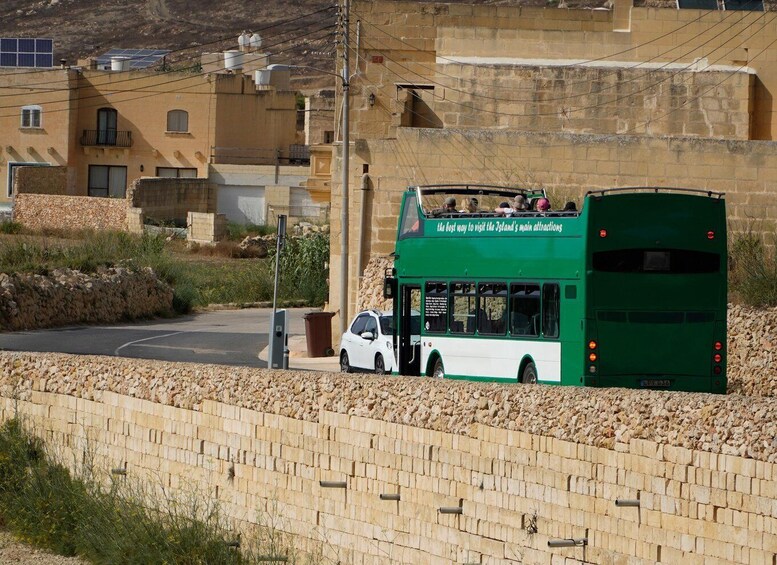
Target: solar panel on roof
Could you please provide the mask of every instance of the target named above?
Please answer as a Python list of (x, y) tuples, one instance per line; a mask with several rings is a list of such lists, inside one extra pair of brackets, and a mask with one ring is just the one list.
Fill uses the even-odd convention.
[(111, 69), (111, 59), (114, 57), (122, 57), (128, 59), (131, 69), (138, 69), (147, 68), (157, 63), (167, 55), (171, 51), (158, 49), (134, 49), (112, 48), (112, 49), (97, 57), (98, 68), (103, 69)]
[(18, 67), (51, 68), (53, 65), (53, 40), (48, 38), (0, 38), (0, 67)]

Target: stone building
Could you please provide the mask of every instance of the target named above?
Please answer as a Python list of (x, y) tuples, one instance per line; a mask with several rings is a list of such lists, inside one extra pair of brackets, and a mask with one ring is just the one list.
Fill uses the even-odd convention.
[(291, 90), (258, 89), (250, 76), (239, 73), (194, 74), (190, 73), (163, 73), (140, 70), (116, 72), (81, 68), (69, 68), (38, 71), (3, 69), (0, 76), (7, 107), (0, 119), (4, 140), (0, 173), (4, 190), (0, 191), (0, 202), (9, 202), (13, 197), (14, 169), (20, 166), (60, 165), (68, 167), (67, 195), (123, 197), (130, 182), (142, 176), (183, 177), (208, 177), (208, 163), (273, 163), (278, 155), (287, 156), (295, 134), (295, 96)]
[[(351, 25), (358, 20), (360, 37), (350, 87), (351, 148), (349, 166), (348, 316), (352, 315), (358, 292), (358, 265), (392, 252), (401, 193), (408, 185), (466, 181), (546, 188), (556, 201), (580, 198), (587, 190), (623, 186), (682, 186), (726, 192), (732, 229), (752, 227), (769, 233), (777, 219), (777, 143), (777, 114), (773, 110), (773, 94), (777, 88), (777, 24), (772, 13), (638, 7), (629, 0), (616, 0), (610, 9), (580, 9), (352, 0)], [(330, 303), (338, 309), (341, 275), (342, 144), (335, 149), (332, 177), (332, 244)], [(370, 176), (366, 191), (361, 184), (364, 172)]]

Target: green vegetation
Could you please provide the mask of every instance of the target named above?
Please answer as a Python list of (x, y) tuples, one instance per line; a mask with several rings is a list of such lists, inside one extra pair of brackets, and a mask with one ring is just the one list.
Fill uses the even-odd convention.
[[(26, 272), (46, 274), (57, 268), (69, 268), (91, 273), (103, 267), (122, 266), (136, 269), (150, 267), (174, 289), (174, 309), (180, 313), (187, 313), (194, 307), (227, 303), (249, 303), (272, 300), (274, 277), (274, 259), (233, 259), (243, 255), (235, 242), (226, 242), (215, 247), (196, 246), (190, 251), (183, 249), (179, 242), (167, 242), (163, 235), (146, 234), (137, 236), (122, 232), (87, 232), (67, 235), (67, 239), (21, 235), (0, 239), (0, 273)], [(329, 254), (329, 238), (327, 234), (313, 234), (304, 238), (288, 238), (282, 257), (282, 275), (278, 298), (285, 303), (304, 303), (315, 306), (320, 305), (326, 300), (328, 289), (326, 264)], [(274, 247), (269, 251), (274, 255)]]
[(767, 246), (762, 237), (750, 230), (731, 236), (729, 255), (729, 282), (731, 292), (735, 300), (751, 306), (760, 307), (770, 307), (777, 306), (777, 245)]
[(79, 555), (94, 563), (129, 564), (165, 563), (170, 564), (252, 564), (267, 561), (267, 556), (284, 557), (284, 562), (300, 564), (325, 563), (320, 551), (312, 555), (298, 555), (293, 546), (293, 540), (277, 528), (277, 515), (270, 524), (267, 520), (256, 526), (256, 540), (241, 541), (239, 535), (224, 526), (224, 518), (210, 496), (193, 494), (175, 500), (159, 487), (152, 493), (143, 485), (131, 481), (126, 475), (115, 474), (100, 480), (98, 470), (85, 465), (75, 478), (64, 465), (51, 460), (42, 441), (27, 432), (17, 418), (0, 425), (0, 516), (6, 527), (19, 538), (32, 544), (66, 556)]

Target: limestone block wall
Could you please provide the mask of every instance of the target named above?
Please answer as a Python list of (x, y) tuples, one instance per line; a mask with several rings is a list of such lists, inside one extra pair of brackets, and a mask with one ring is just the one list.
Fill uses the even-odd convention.
[(216, 212), (216, 191), (212, 188), (209, 180), (200, 178), (141, 178), (133, 181), (128, 191), (127, 197), (132, 207), (141, 208), (145, 217), (160, 221), (173, 221), (186, 222), (188, 212), (200, 212), (205, 213)]
[[(350, 248), (355, 250), (362, 194), (357, 190), (362, 166), (369, 163), (372, 189), (367, 209), (368, 227), (364, 240), (370, 256), (386, 256), (394, 251), (397, 223), (402, 194), (409, 185), (470, 182), (547, 188), (555, 207), (570, 199), (579, 201), (588, 190), (635, 186), (685, 187), (725, 192), (730, 234), (750, 230), (764, 235), (766, 243), (771, 243), (777, 219), (777, 196), (773, 187), (777, 177), (777, 141), (739, 141), (673, 137), (526, 132), (464, 129), (398, 128), (396, 139), (359, 140), (351, 151)], [(330, 272), (330, 304), (339, 304), (340, 254), (342, 184), (333, 173), (332, 192), (332, 232)], [(358, 278), (355, 255), (352, 251), (349, 266), (349, 311), (353, 313), (357, 302)], [(341, 160), (338, 148), (335, 171), (339, 169)]]
[(14, 331), (83, 323), (102, 323), (156, 316), (172, 312), (173, 290), (149, 269), (135, 271), (119, 267), (100, 270), (92, 275), (69, 269), (57, 269), (47, 275), (0, 273), (0, 329)]
[[(220, 499), (227, 514), (249, 532), (259, 513), (271, 512), (278, 527), (295, 535), (295, 547), (318, 548), (341, 563), (630, 563), (774, 563), (777, 555), (777, 408), (772, 398), (451, 382), (435, 380), (303, 373), (108, 358), (0, 353), (0, 419), (21, 415), (47, 441), (78, 460), (86, 447), (103, 468), (126, 468), (128, 477), (150, 477), (172, 491), (198, 486), (202, 493)], [(586, 538), (587, 546), (549, 548), (550, 539)], [(616, 506), (618, 499), (638, 501), (639, 507)]]
[(189, 212), (187, 218), (187, 224), (188, 232), (187, 239), (196, 242), (210, 243), (218, 241), (224, 238), (227, 232), (227, 220), (224, 214)]
[(126, 230), (128, 205), (126, 199), (95, 197), (21, 193), (16, 195), (14, 202), (13, 215), (14, 220), (33, 230), (48, 229), (78, 230), (83, 229), (108, 230)]

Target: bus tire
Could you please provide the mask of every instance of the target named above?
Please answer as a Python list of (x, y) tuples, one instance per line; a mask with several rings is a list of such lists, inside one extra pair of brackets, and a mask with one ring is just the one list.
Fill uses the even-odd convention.
[(438, 357), (435, 362), (434, 367), (432, 373), (432, 378), (445, 378), (445, 373), (444, 366), (441, 358)]
[(374, 363), (374, 370), (375, 374), (382, 375), (386, 374), (385, 362), (383, 357), (381, 354), (377, 354)]
[(521, 378), (521, 382), (525, 384), (537, 384), (537, 373), (535, 365), (532, 361), (526, 364), (523, 370)]
[(349, 363), (349, 358), (347, 352), (343, 349), (340, 356), (340, 366), (341, 372), (348, 373), (353, 372)]

